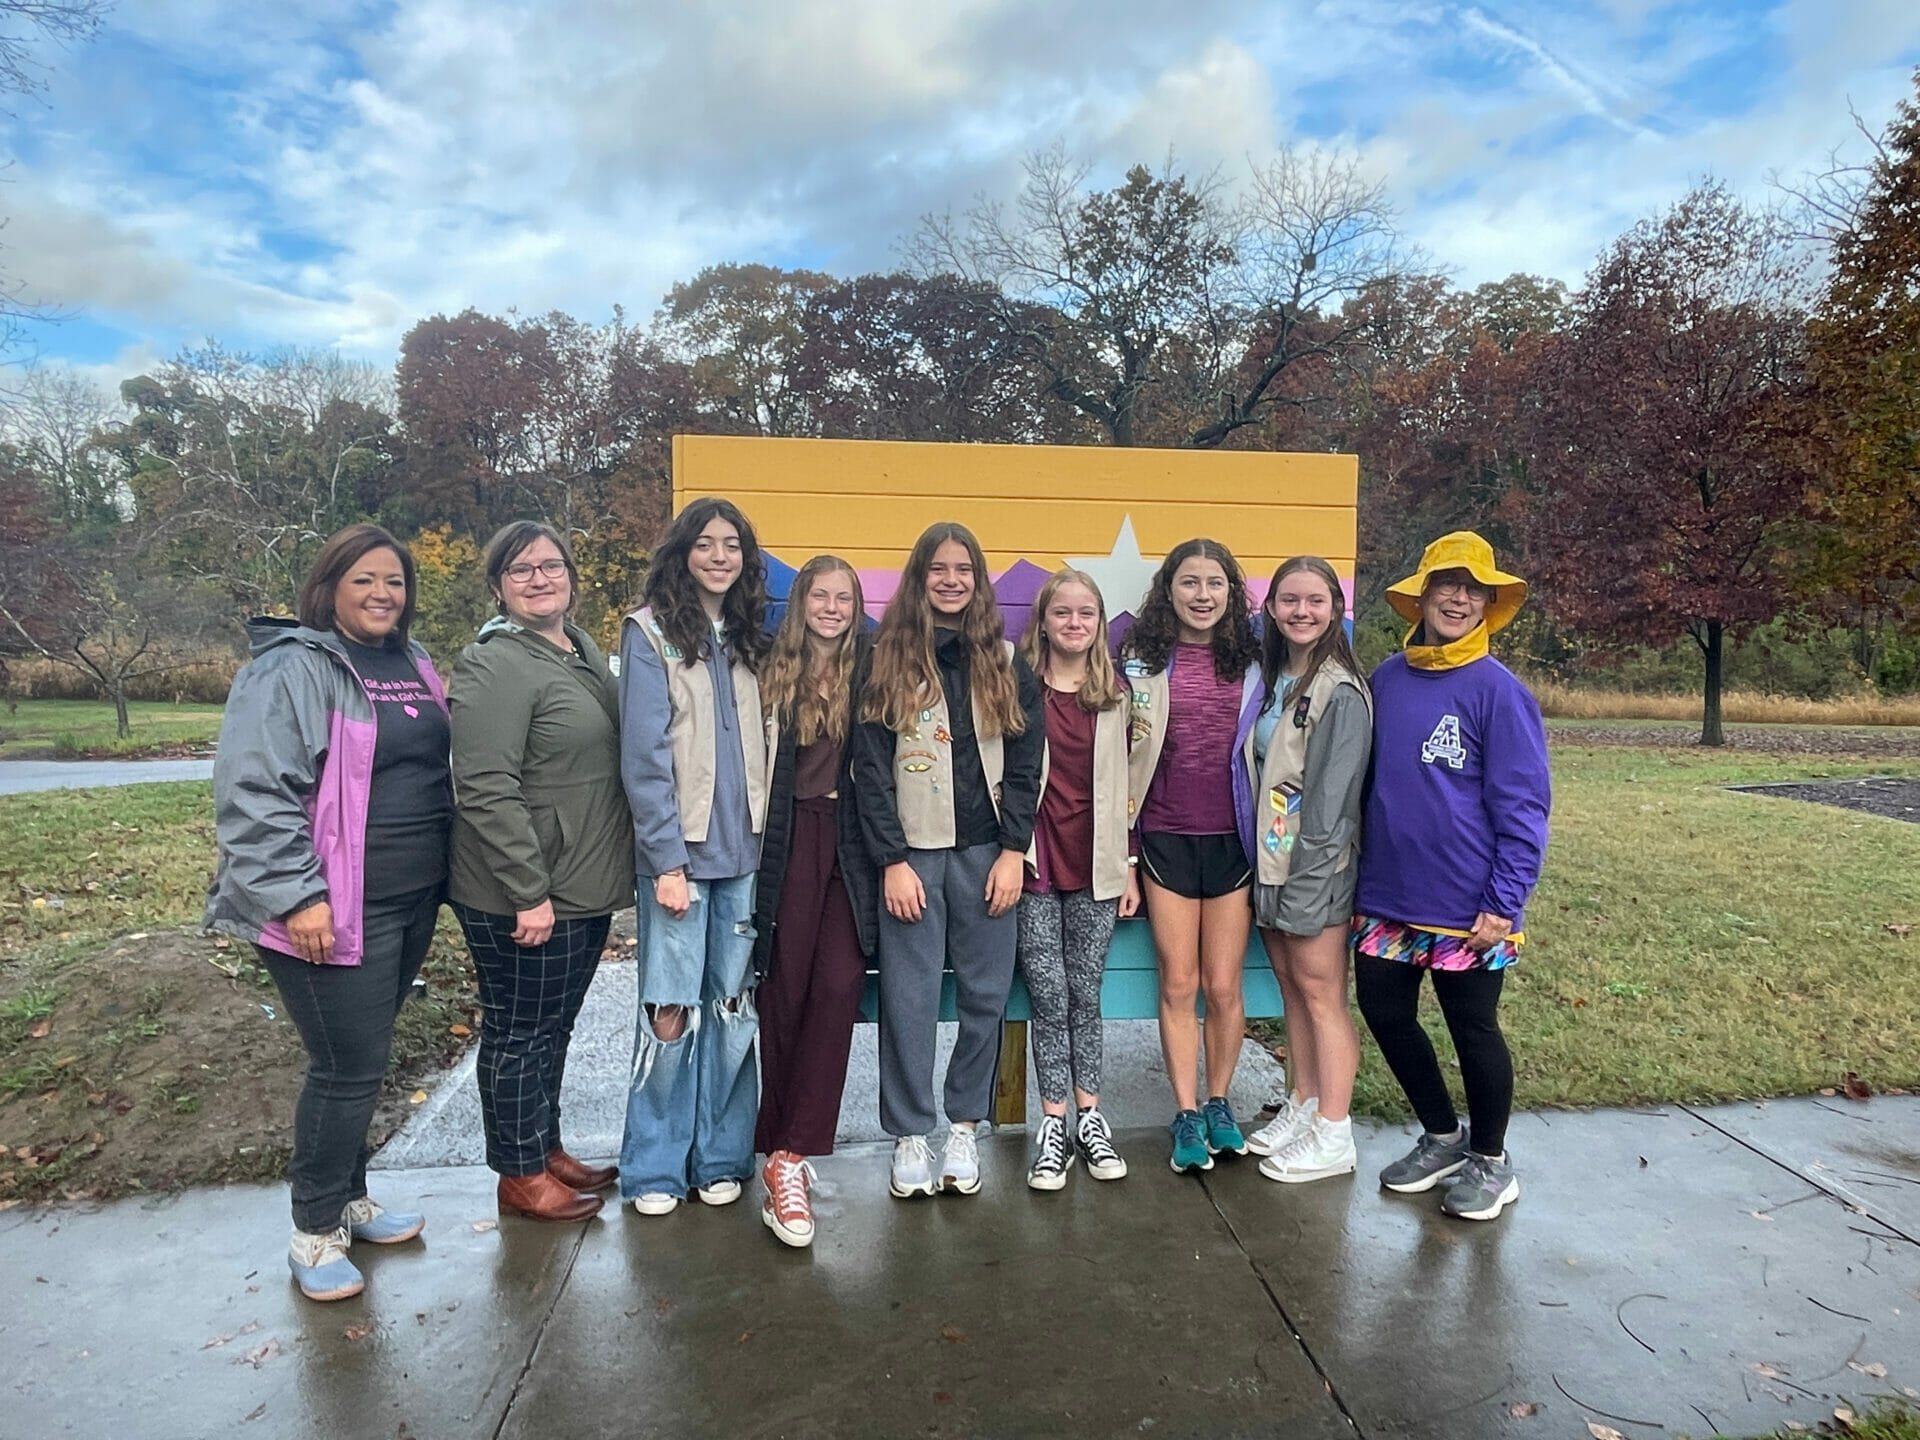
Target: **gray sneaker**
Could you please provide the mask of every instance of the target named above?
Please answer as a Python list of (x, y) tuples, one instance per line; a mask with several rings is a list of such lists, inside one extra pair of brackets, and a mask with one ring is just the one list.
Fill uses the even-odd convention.
[(1441, 1203), (1442, 1212), (1453, 1217), (1483, 1221), (1496, 1219), (1507, 1205), (1518, 1199), (1520, 1189), (1516, 1175), (1509, 1162), (1470, 1153)]
[(1456, 1138), (1451, 1139), (1423, 1131), (1412, 1150), (1406, 1156), (1383, 1169), (1379, 1176), (1382, 1187), (1399, 1193), (1417, 1193), (1427, 1191), (1464, 1167), (1469, 1157), (1467, 1132), (1464, 1127), (1460, 1127)]

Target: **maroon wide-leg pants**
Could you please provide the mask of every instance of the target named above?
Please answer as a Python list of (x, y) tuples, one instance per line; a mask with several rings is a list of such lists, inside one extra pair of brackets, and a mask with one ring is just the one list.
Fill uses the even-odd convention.
[(762, 1088), (755, 1147), (764, 1154), (784, 1149), (804, 1156), (832, 1153), (854, 1027), (864, 987), (865, 968), (852, 908), (838, 865), (836, 800), (825, 797), (795, 801), (790, 853), (778, 911), (770, 973), (758, 988)]

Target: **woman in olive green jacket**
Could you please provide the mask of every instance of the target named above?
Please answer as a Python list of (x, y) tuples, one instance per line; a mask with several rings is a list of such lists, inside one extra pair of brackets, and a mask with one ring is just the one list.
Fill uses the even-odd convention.
[(634, 904), (633, 828), (620, 776), (618, 697), (604, 656), (588, 635), (567, 621), (579, 583), (573, 557), (561, 536), (544, 524), (524, 520), (504, 527), (488, 545), (485, 578), (501, 610), (459, 658), (449, 689), (455, 810), (449, 896), (473, 955), (483, 1007), (477, 1069), (489, 1165), (499, 1176), (500, 1211), (559, 1222), (584, 1218), (600, 1209), (597, 1191), (618, 1179), (615, 1169), (584, 1166), (560, 1144), (560, 1087), (572, 1030), (608, 935), (612, 911)]

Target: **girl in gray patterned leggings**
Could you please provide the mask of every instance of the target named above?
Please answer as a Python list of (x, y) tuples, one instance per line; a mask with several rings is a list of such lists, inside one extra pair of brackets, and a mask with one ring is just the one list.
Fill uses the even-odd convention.
[[(1022, 653), (1045, 684), (1046, 765), (1028, 878), (1019, 908), (1019, 957), (1032, 1001), (1032, 1040), (1044, 1111), (1027, 1183), (1038, 1190), (1060, 1190), (1078, 1153), (1096, 1179), (1118, 1179), (1127, 1172), (1098, 1104), (1102, 1056), (1101, 979), (1117, 916), (1131, 916), (1138, 908), (1139, 892), (1128, 849), (1126, 691), (1116, 680), (1108, 650), (1104, 604), (1092, 579), (1069, 568), (1050, 577), (1037, 597), (1021, 645)], [(1069, 1086), (1080, 1111), (1069, 1136)]]

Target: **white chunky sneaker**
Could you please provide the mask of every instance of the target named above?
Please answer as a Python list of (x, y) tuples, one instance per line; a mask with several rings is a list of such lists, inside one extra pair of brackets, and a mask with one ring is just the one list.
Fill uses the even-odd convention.
[(730, 1177), (716, 1180), (704, 1186), (696, 1187), (694, 1194), (704, 1204), (711, 1206), (723, 1206), (736, 1202), (741, 1196), (743, 1188), (739, 1180)]
[(1316, 1114), (1280, 1149), (1261, 1161), (1259, 1168), (1263, 1176), (1281, 1183), (1304, 1183), (1355, 1172), (1358, 1156), (1352, 1135), (1351, 1120), (1329, 1121)]
[(672, 1213), (682, 1203), (679, 1197), (663, 1192), (648, 1192), (634, 1197), (631, 1202), (632, 1206), (636, 1213), (645, 1216), (662, 1216)]
[(914, 1195), (934, 1195), (938, 1188), (933, 1171), (931, 1150), (924, 1136), (911, 1135), (896, 1138), (889, 1179), (890, 1193), (897, 1198), (908, 1198)]
[(963, 1195), (971, 1195), (979, 1190), (981, 1182), (975, 1128), (955, 1122), (950, 1127), (941, 1169), (940, 1185), (942, 1189)]
[(1313, 1097), (1297, 1105), (1289, 1095), (1283, 1101), (1280, 1109), (1268, 1123), (1252, 1132), (1247, 1138), (1247, 1149), (1255, 1155), (1272, 1156), (1281, 1149), (1304, 1127), (1309, 1125), (1318, 1112), (1318, 1097)]

